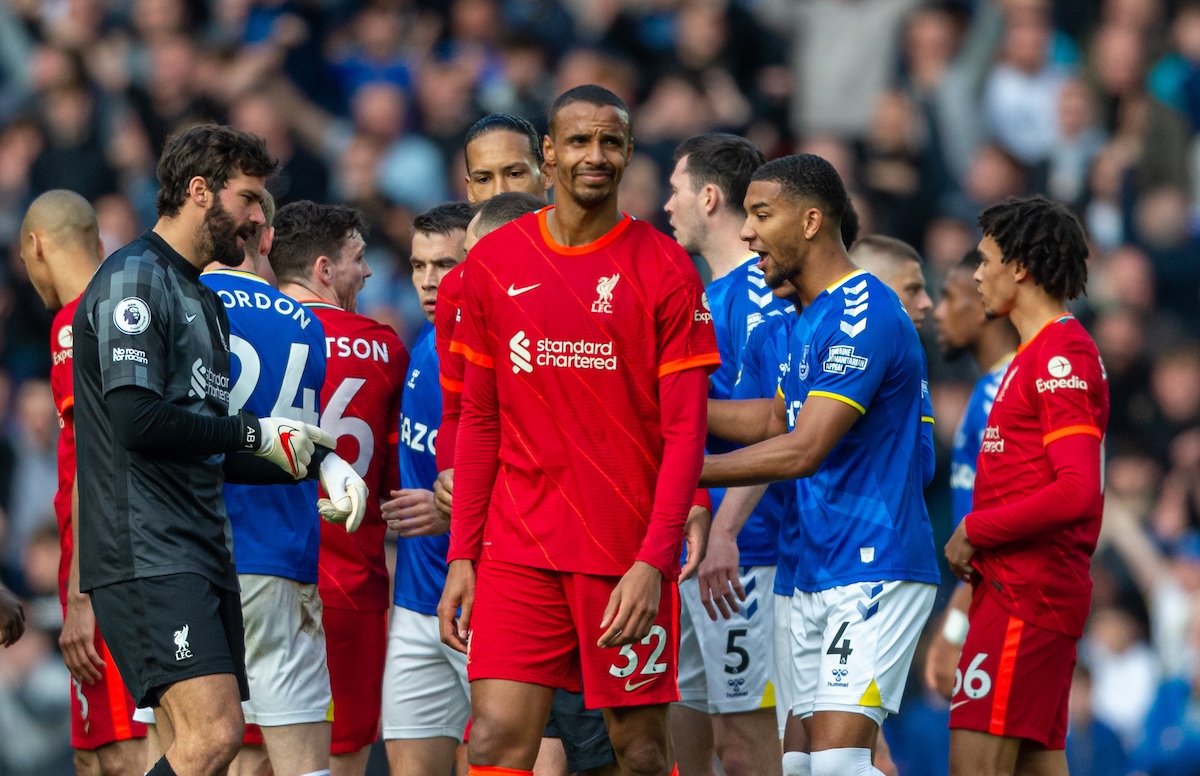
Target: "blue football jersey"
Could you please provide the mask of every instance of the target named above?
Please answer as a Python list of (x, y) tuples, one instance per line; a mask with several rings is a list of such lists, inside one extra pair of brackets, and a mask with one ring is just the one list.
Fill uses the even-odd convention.
[(893, 291), (870, 274), (859, 270), (819, 294), (801, 315), (791, 332), (789, 365), (780, 387), (786, 404), (789, 429), (794, 429), (796, 416), (809, 396), (822, 396), (850, 404), (862, 414), (812, 476), (796, 480), (800, 533), (795, 589), (806, 593), (869, 581), (907, 580), (937, 584), (940, 580), (930, 523), (923, 498), (922, 444), (923, 386), (926, 364), (917, 332)]
[(1014, 354), (1009, 354), (977, 380), (965, 411), (956, 430), (951, 457), (951, 491), (952, 521), (955, 528), (972, 509), (973, 491), (977, 462), (992, 405)]
[[(325, 380), (326, 361), (323, 324), (312, 313), (253, 274), (232, 270), (219, 270), (202, 274), (201, 279), (222, 298), (230, 322), (231, 382), (229, 398), (229, 414), (245, 409), (259, 416), (287, 417), (315, 425), (319, 424), (320, 394)], [(237, 573), (279, 576), (305, 583), (317, 583), (320, 534), (320, 518), (317, 510), (318, 486), (315, 481), (305, 481), (292, 485), (247, 485), (226, 483), (224, 497), (233, 533)]]
[[(723, 277), (710, 283), (706, 291), (715, 329), (721, 365), (711, 376), (710, 398), (729, 399), (742, 366), (743, 353), (750, 334), (764, 321), (771, 317), (794, 313), (794, 307), (788, 302), (776, 298), (766, 284), (762, 271), (757, 268), (758, 255), (752, 255), (747, 261)], [(777, 555), (776, 541), (781, 504), (769, 492), (759, 504), (739, 534), (738, 543), (742, 563), (746, 565), (771, 565), (776, 563)], [(737, 445), (709, 435), (707, 448), (710, 453), (723, 453), (736, 449)], [(724, 488), (709, 489), (715, 515), (724, 494)]]
[[(413, 347), (401, 402), (399, 454), (401, 488), (432, 490), (438, 474), (435, 457), (436, 439), (442, 416), (442, 396), (439, 381), (439, 367), (433, 325), (426, 323)], [(427, 615), (435, 615), (448, 570), (447, 559), (450, 536), (446, 535), (398, 538), (395, 577), (394, 604)]]
[[(743, 353), (742, 368), (732, 392), (732, 399), (774, 398), (783, 375), (787, 367), (790, 330), (796, 321), (794, 314), (771, 316), (751, 333)], [(794, 481), (771, 483), (763, 497), (763, 501), (771, 500), (771, 508), (778, 517), (776, 574), (774, 593), (791, 596), (793, 592), (799, 528), (795, 504), (796, 491)]]

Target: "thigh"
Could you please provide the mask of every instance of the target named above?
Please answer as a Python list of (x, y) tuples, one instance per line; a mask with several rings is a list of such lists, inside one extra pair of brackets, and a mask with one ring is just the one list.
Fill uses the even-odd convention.
[(467, 671), (472, 683), (482, 679), (495, 679), (535, 684), (578, 692), (582, 691), (579, 669), (579, 640), (563, 580), (570, 575), (542, 569), (490, 561), (479, 563), (471, 622)]
[(771, 707), (775, 699), (770, 680), (774, 659), (774, 566), (757, 566), (739, 568), (740, 580), (747, 597), (730, 619), (720, 618), (714, 621), (706, 617), (696, 624), (707, 678), (708, 712), (716, 714), (740, 713)]
[(387, 659), (383, 682), (383, 735), (386, 740), (400, 739), (415, 740), (447, 737), (460, 742), (470, 714), (470, 697), (466, 677), (466, 656), (449, 648), (441, 642), (436, 616), (426, 615), (396, 605), (392, 611), (388, 638)]
[(381, 711), (382, 685), (387, 644), (387, 611), (337, 609), (326, 607), (324, 613), (328, 662), (333, 702), (332, 736), (331, 753), (335, 755), (351, 755), (376, 741)]
[(603, 713), (598, 709), (587, 709), (583, 694), (557, 690), (554, 695), (551, 716), (564, 749), (569, 772), (580, 772), (600, 767), (615, 761), (615, 756), (608, 734)]
[(174, 683), (203, 676), (222, 674), (232, 675), (240, 691), (245, 689), (244, 660), (240, 605), (237, 592), (220, 589), (198, 574), (174, 574), (113, 584), (93, 590), (93, 608), (110, 653), (137, 706), (154, 706), (165, 689)]
[(620, 578), (570, 574), (563, 576), (578, 637), (585, 700), (588, 708), (607, 708), (664, 704), (680, 700), (677, 682), (680, 606), (677, 584), (671, 581), (662, 580), (658, 614), (649, 634), (638, 643), (602, 649), (596, 645), (603, 632), (600, 625), (611, 594)]
[(1065, 744), (1067, 702), (1076, 653), (1076, 639), (1043, 629), (1012, 616), (986, 593), (972, 612), (970, 626), (959, 663), (951, 706), (950, 727), (989, 733), (994, 736), (1026, 739), (1048, 749), (1061, 749)]
[(180, 740), (207, 738), (214, 729), (222, 729), (234, 723), (240, 728), (244, 723), (240, 708), (240, 693), (236, 677), (226, 672), (190, 678), (171, 684), (161, 695), (161, 708), (169, 719), (172, 739), (168, 749), (177, 745)]
[(265, 727), (298, 725), (323, 722), (327, 719), (332, 698), (321, 603), (316, 584), (307, 584), (280, 577), (261, 575), (239, 575), (245, 632), (246, 671), (252, 698), (242, 705), (247, 722)]
[(1068, 776), (1068, 766), (1065, 749), (1049, 750), (1038, 747), (1031, 747), (1026, 744), (1022, 746), (1018, 758), (1014, 776)]
[(390, 739), (385, 742), (390, 776), (425, 776), (429, 774), (448, 774), (453, 770), (455, 763), (455, 754), (459, 743), (456, 738), (441, 737), (439, 738), (407, 739)]
[(796, 591), (791, 599), (790, 628), (790, 649), (793, 681), (792, 690), (792, 713), (796, 718), (809, 717), (813, 712), (821, 663), (825, 627), (824, 608), (822, 593)]
[(823, 591), (825, 623), (814, 710), (849, 710), (868, 716), (880, 725), (887, 713), (898, 713), (912, 658), (937, 592), (934, 585), (903, 581), (882, 581), (844, 586)]
[(707, 618), (707, 613), (700, 600), (698, 579), (694, 577), (679, 584), (680, 611), (678, 667), (678, 681), (681, 704), (700, 713), (708, 714), (708, 684), (705, 671), (705, 664), (699, 640), (700, 634), (696, 624), (697, 618)]
[(531, 770), (535, 764), (542, 740), (542, 734), (553, 704), (554, 690), (544, 685), (499, 679), (478, 679), (472, 681), (472, 714), (468, 756), (471, 765)]

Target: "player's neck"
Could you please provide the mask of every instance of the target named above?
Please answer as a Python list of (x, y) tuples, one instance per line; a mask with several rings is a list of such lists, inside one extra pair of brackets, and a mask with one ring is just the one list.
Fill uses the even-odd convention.
[(613, 229), (623, 218), (615, 195), (594, 208), (585, 208), (569, 197), (564, 197), (547, 213), (546, 224), (552, 238), (561, 245), (567, 247), (583, 246), (596, 241)]
[(1001, 360), (1015, 351), (1019, 343), (1013, 335), (1012, 330), (1001, 318), (985, 324), (978, 338), (972, 347), (972, 354), (982, 373), (990, 372)]
[(281, 293), (298, 301), (310, 301), (316, 299), (340, 307), (332, 288), (322, 288), (312, 283), (293, 281), (280, 281), (278, 289)]
[(168, 244), (175, 251), (198, 270), (203, 270), (208, 260), (200, 255), (197, 243), (197, 226), (182, 216), (160, 218), (152, 230)]
[(82, 294), (95, 271), (99, 263), (83, 249), (78, 248), (72, 252), (59, 256), (53, 270), (53, 282), (60, 301), (64, 306), (78, 297)]
[(826, 245), (812, 248), (799, 273), (789, 279), (799, 292), (800, 303), (804, 307), (808, 307), (821, 292), (837, 283), (859, 269), (850, 260), (843, 246), (839, 243), (835, 245), (831, 241)]
[(711, 279), (716, 280), (726, 275), (743, 264), (751, 253), (746, 243), (740, 239), (737, 228), (731, 231), (727, 228), (715, 227), (709, 233), (709, 238), (705, 243), (702, 254), (710, 269)]
[(1051, 297), (1038, 286), (1028, 283), (1019, 287), (1017, 300), (1008, 316), (1018, 333), (1022, 345), (1026, 344), (1051, 320), (1066, 313), (1064, 300)]

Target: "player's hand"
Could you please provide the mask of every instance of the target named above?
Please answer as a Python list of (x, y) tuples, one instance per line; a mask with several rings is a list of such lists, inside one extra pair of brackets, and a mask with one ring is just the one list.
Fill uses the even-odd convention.
[(360, 525), (365, 514), (368, 498), (368, 488), (360, 475), (345, 461), (335, 454), (329, 454), (321, 463), (319, 473), (320, 484), (329, 497), (318, 499), (318, 508), (322, 518), (334, 524), (343, 524), (347, 533), (354, 533)]
[(600, 626), (604, 631), (596, 644), (601, 648), (616, 647), (636, 642), (648, 636), (658, 614), (661, 592), (662, 573), (655, 567), (642, 561), (635, 561), (631, 568), (623, 575), (611, 594)]
[(965, 518), (959, 525), (945, 546), (944, 553), (950, 568), (957, 578), (964, 582), (969, 583), (975, 570), (970, 562), (976, 552), (967, 537)]
[(468, 636), (475, 589), (476, 577), (473, 561), (464, 559), (459, 559), (450, 562), (441, 600), (437, 608), (441, 641), (466, 655), (468, 649)]
[(0, 646), (8, 647), (17, 642), (23, 634), (25, 629), (25, 617), (23, 606), (18, 598), (13, 593), (0, 585)]
[(297, 480), (304, 479), (307, 475), (309, 465), (316, 443), (331, 449), (336, 448), (336, 440), (332, 435), (316, 426), (282, 417), (258, 418), (261, 431), (261, 443), (255, 454), (266, 458), (288, 472)]
[(739, 609), (738, 601), (746, 601), (746, 594), (740, 581), (739, 570), (740, 554), (735, 537), (731, 536), (725, 531), (718, 530), (710, 535), (706, 557), (700, 566), (699, 583), (701, 601), (711, 619), (717, 621), (719, 610), (721, 618), (730, 619)]
[(694, 505), (690, 509), (684, 530), (684, 535), (688, 560), (681, 570), (679, 581), (685, 581), (695, 574), (706, 554), (712, 520), (712, 515), (710, 510), (704, 506)]
[(389, 528), (395, 530), (399, 536), (406, 538), (421, 536), (437, 536), (445, 534), (450, 530), (450, 520), (437, 509), (434, 491), (421, 489), (405, 489), (390, 492), (392, 499), (382, 504), (382, 515)]
[(106, 664), (95, 649), (95, 638), (96, 626), (90, 595), (73, 593), (68, 595), (66, 615), (59, 642), (65, 664), (76, 683), (92, 685), (103, 678), (101, 671)]
[(451, 516), (452, 497), (454, 477), (454, 468), (449, 468), (439, 473), (434, 485), (434, 492), (436, 500), (436, 508), (448, 521)]

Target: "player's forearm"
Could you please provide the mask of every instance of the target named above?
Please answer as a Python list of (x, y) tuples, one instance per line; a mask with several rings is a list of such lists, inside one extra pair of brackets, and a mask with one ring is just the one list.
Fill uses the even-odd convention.
[(723, 400), (709, 399), (707, 403), (708, 411), (708, 434), (739, 444), (750, 445), (769, 438), (769, 423), (772, 412), (772, 399)]
[(679, 574), (679, 558), (684, 528), (688, 514), (697, 494), (697, 481), (703, 456), (706, 427), (705, 407), (707, 388), (707, 371), (697, 367), (668, 375), (660, 379), (659, 388), (664, 444), (662, 461), (655, 490), (654, 502), (649, 526), (636, 559), (654, 566), (668, 579), (674, 579)]
[(494, 370), (473, 364), (467, 364), (462, 411), (458, 429), (459, 445), (454, 458), (455, 489), (448, 560), (479, 560), (482, 551), (483, 535), (491, 494), (498, 470), (500, 443), (500, 424)]
[(795, 433), (789, 433), (726, 454), (705, 456), (699, 485), (706, 487), (731, 487), (756, 485), (809, 476), (816, 472), (820, 462), (802, 442)]
[[(210, 417), (192, 413), (166, 401), (150, 390), (136, 387), (122, 387), (109, 392), (105, 398), (114, 436), (117, 442), (130, 451), (175, 459), (218, 454), (253, 448), (246, 445), (246, 427), (253, 416)], [(261, 439), (261, 434), (254, 419), (254, 439)]]
[(1090, 435), (1076, 434), (1051, 443), (1047, 451), (1055, 471), (1055, 481), (1022, 499), (998, 507), (970, 512), (965, 518), (967, 537), (974, 547), (988, 549), (1065, 529), (1098, 513), (1102, 496), (1100, 486), (1100, 440)]
[(736, 538), (766, 491), (768, 486), (763, 484), (731, 488), (726, 491), (712, 524), (712, 533), (720, 532), (731, 538)]

